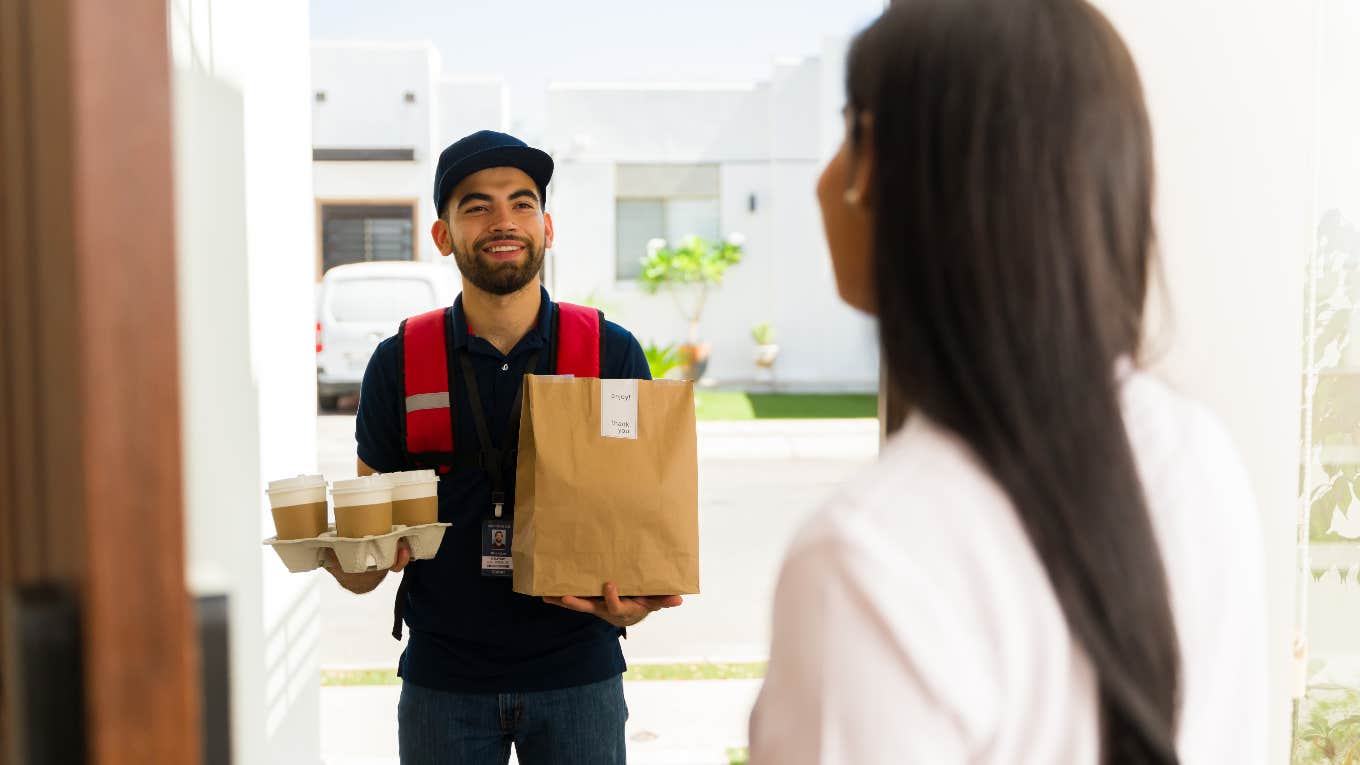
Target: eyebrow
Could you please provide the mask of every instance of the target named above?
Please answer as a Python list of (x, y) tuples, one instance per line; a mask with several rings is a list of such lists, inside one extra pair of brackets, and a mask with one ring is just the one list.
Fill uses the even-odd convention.
[(461, 208), (469, 202), (472, 201), (481, 201), (490, 202), (494, 200), (489, 195), (477, 192), (471, 192), (464, 195), (459, 201), (457, 207)]
[[(459, 199), (457, 207), (460, 209), (470, 201), (477, 201), (490, 202), (494, 201), (490, 195), (479, 192), (470, 192)], [(538, 204), (539, 200), (537, 194), (531, 190), (527, 189), (521, 189), (509, 195), (508, 199), (513, 200), (523, 198), (529, 198)]]

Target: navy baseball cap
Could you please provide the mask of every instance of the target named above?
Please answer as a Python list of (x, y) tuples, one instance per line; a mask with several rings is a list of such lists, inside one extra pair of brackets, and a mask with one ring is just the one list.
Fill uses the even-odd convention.
[(483, 130), (467, 136), (445, 148), (440, 156), (435, 173), (434, 196), (436, 215), (442, 214), (444, 204), (458, 183), (471, 174), (493, 167), (513, 167), (524, 171), (537, 184), (541, 204), (546, 204), (546, 189), (554, 170), (553, 160), (547, 153), (529, 146), (519, 139), (497, 131)]

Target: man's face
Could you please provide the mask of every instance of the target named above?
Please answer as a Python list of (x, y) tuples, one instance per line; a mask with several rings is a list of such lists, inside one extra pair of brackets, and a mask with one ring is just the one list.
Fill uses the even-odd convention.
[(552, 245), (553, 231), (551, 217), (544, 213), (536, 184), (524, 171), (510, 167), (496, 167), (477, 172), (462, 180), (447, 199), (445, 218), (436, 222), (432, 232), (436, 244), (444, 255), (452, 254), (462, 274), (476, 288), (495, 295), (506, 295), (519, 291), (535, 279), (541, 270), (546, 248)]

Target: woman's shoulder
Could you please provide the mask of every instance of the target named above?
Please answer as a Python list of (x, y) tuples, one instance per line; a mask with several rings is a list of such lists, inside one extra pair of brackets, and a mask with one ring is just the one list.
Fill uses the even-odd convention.
[(1259, 543), (1256, 512), (1250, 479), (1228, 429), (1209, 407), (1151, 374), (1140, 371), (1127, 379), (1122, 393), (1125, 425), (1151, 514), (1162, 533), (1162, 544), (1174, 555), (1176, 544), (1227, 523), (1237, 527), (1242, 543), (1251, 546)]
[(798, 603), (837, 613), (836, 628), (892, 648), (885, 654), (902, 658), (925, 695), (950, 713), (965, 728), (964, 737), (981, 740), (1004, 713), (1004, 699), (1023, 697), (1038, 687), (1036, 677), (1067, 677), (1072, 670), (1072, 650), (1041, 565), (1004, 493), (960, 439), (924, 417), (916, 415), (884, 446), (879, 461), (823, 506), (794, 539), (781, 573), (776, 603)]
[[(917, 413), (883, 446), (879, 460), (830, 497), (796, 535), (785, 560), (783, 575), (790, 579), (813, 582), (823, 589), (864, 594), (866, 602), (897, 605), (881, 616), (890, 619), (910, 614), (909, 622), (931, 613), (937, 624), (953, 624), (952, 634), (987, 635), (985, 609), (970, 607), (1013, 595), (1032, 586), (1022, 572), (1039, 572), (1023, 530), (1005, 494), (958, 437)], [(902, 634), (912, 631), (907, 623), (900, 625)]]

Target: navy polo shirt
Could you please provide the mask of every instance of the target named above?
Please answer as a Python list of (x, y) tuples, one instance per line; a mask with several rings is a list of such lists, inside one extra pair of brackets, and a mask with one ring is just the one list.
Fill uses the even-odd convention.
[[(594, 616), (571, 611), (512, 591), (510, 578), (481, 576), (481, 528), (490, 508), (490, 479), (482, 470), (457, 469), (441, 477), (438, 486), (439, 521), (450, 523), (435, 559), (412, 561), (403, 574), (411, 579), (405, 613), (410, 639), (399, 664), (399, 675), (406, 681), (428, 688), (460, 692), (505, 692), (551, 690), (602, 681), (626, 670), (618, 640), (621, 630)], [(547, 350), (551, 328), (551, 300), (544, 289), (538, 324), (507, 355), (468, 331), (460, 295), (453, 305), (451, 337), (456, 350), (468, 349), (491, 439), (502, 449), (511, 409), (531, 355), (540, 350), (535, 374), (554, 374)], [(399, 384), (397, 341), (393, 336), (381, 342), (371, 358), (363, 379), (356, 424), (357, 454), (364, 463), (381, 473), (417, 469), (405, 451), (401, 433), (404, 403)], [(651, 379), (645, 355), (633, 335), (613, 322), (606, 322), (601, 377)], [(481, 449), (460, 367), (450, 395), (455, 411), (455, 451)], [(514, 518), (513, 472), (507, 478), (506, 518)]]

